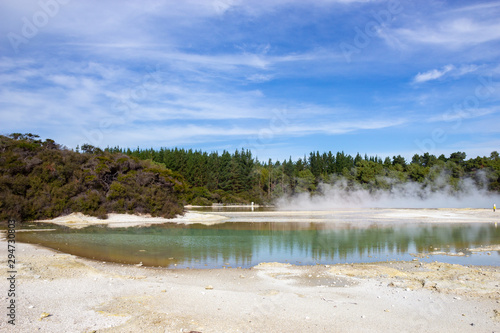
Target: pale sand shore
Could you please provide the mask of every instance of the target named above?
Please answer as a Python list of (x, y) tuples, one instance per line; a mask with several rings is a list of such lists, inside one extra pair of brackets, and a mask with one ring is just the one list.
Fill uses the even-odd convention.
[[(372, 264), (299, 266), (272, 263), (262, 264), (250, 269), (190, 270), (157, 269), (99, 262), (60, 253), (33, 245), (17, 243), (16, 248), (16, 325), (14, 329), (5, 319), (7, 303), (7, 269), (1, 270), (4, 318), (0, 323), (0, 332), (298, 332), (500, 332), (500, 267), (468, 267), (438, 263), (402, 262)], [(7, 248), (5, 240), (1, 240), (0, 247)], [(6, 254), (1, 263), (6, 268)]]
[(224, 216), (233, 222), (254, 221), (293, 222), (348, 223), (354, 224), (359, 223), (492, 223), (500, 221), (500, 212), (494, 212), (490, 209), (468, 209), (470, 208), (458, 209), (451, 208), (443, 209), (401, 209), (379, 208), (372, 208), (370, 209), (347, 209), (307, 211), (284, 210), (264, 211), (220, 212), (210, 212), (206, 214)]
[(208, 225), (222, 222), (228, 219), (227, 217), (219, 215), (202, 214), (194, 212), (186, 212), (183, 216), (179, 216), (175, 218), (168, 219), (159, 217), (152, 217), (149, 215), (115, 214), (109, 214), (107, 219), (99, 219), (96, 217), (85, 215), (81, 213), (73, 213), (69, 215), (63, 216), (54, 219), (31, 221), (34, 223), (50, 223), (67, 226), (73, 228), (82, 228), (87, 226), (104, 224), (111, 228), (147, 226), (158, 224), (171, 223), (181, 223), (185, 224), (200, 223)]
[(111, 227), (128, 227), (145, 226), (166, 223), (179, 223), (188, 224), (199, 223), (208, 225), (227, 222), (270, 222), (333, 223), (351, 224), (352, 226), (379, 223), (494, 223), (500, 220), (500, 212), (494, 212), (490, 209), (346, 209), (344, 210), (318, 211), (239, 211), (205, 211), (201, 212), (193, 211), (187, 211), (184, 215), (171, 219), (156, 217), (125, 214), (109, 214), (108, 218), (103, 220), (91, 216), (87, 216), (80, 213), (75, 213), (50, 220), (32, 221), (36, 223), (52, 223), (75, 228), (80, 228), (91, 225), (105, 224)]

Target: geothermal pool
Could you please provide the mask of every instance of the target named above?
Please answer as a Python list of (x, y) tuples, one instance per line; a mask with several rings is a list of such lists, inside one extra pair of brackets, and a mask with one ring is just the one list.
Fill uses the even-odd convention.
[[(287, 218), (287, 214), (276, 212), (255, 215), (251, 212), (229, 214), (225, 211), (219, 213), (233, 216), (227, 221), (210, 225), (200, 223), (186, 224), (169, 223), (146, 227), (110, 228), (103, 225), (75, 229), (49, 224), (42, 226), (52, 231), (26, 231), (17, 233), (17, 241), (38, 244), (67, 253), (101, 261), (171, 268), (196, 268), (251, 267), (263, 262), (278, 262), (303, 265), (369, 262), (418, 259), (425, 261), (436, 261), (469, 265), (500, 265), (500, 229), (493, 223), (425, 223), (407, 223), (396, 216), (381, 222), (361, 216), (356, 220), (342, 218), (342, 214), (330, 215), (326, 213), (315, 219), (306, 214), (291, 214), (296, 218)], [(493, 251), (475, 251), (470, 249), (496, 245)], [(40, 230), (40, 224), (32, 227)]]

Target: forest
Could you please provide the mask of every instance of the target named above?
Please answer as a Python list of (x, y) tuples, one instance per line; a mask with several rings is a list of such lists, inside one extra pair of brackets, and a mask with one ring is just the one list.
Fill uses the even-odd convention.
[(260, 162), (249, 150), (241, 149), (234, 152), (208, 152), (175, 148), (150, 149), (110, 147), (103, 149), (87, 144), (83, 144), (71, 150), (49, 139), (42, 141), (38, 135), (14, 133), (7, 136), (0, 136), (0, 220), (14, 219), (29, 220), (56, 217), (77, 211), (105, 219), (108, 213), (132, 213), (168, 217), (183, 213), (183, 205), (242, 204), (272, 204), (278, 199), (305, 193), (311, 196), (322, 195), (323, 185), (342, 182), (346, 191), (360, 187), (369, 191), (390, 191), (394, 186), (411, 182), (434, 191), (445, 186), (460, 192), (460, 182), (465, 179), (472, 181), (477, 187), (492, 192), (500, 193), (500, 155), (495, 151), (488, 156), (467, 159), (465, 152), (456, 152), (447, 157), (443, 155), (437, 156), (427, 153), (415, 154), (409, 162), (400, 155), (382, 158), (377, 156), (360, 155), (352, 156), (343, 152), (311, 152), (303, 158)]
[(467, 179), (474, 183), (476, 187), (493, 192), (500, 192), (500, 156), (495, 150), (490, 156), (467, 159), (465, 152), (456, 152), (447, 157), (443, 155), (437, 156), (427, 153), (414, 155), (411, 161), (407, 161), (401, 155), (383, 158), (376, 156), (360, 155), (352, 156), (343, 152), (312, 152), (294, 161), (292, 159), (261, 162), (248, 150), (242, 149), (231, 153), (227, 151), (206, 153), (200, 150), (170, 149), (124, 149), (116, 147), (105, 149), (109, 152), (123, 154), (143, 160), (148, 160), (165, 165), (168, 169), (181, 174), (189, 185), (189, 189), (186, 193), (186, 202), (195, 205), (209, 205), (213, 203), (246, 203), (271, 204), (280, 198), (292, 196), (301, 193), (308, 193), (312, 196), (322, 194), (322, 185), (343, 182), (345, 190), (362, 188), (369, 191), (390, 190), (396, 185), (412, 182), (423, 188), (429, 187), (432, 192), (446, 187), (459, 192), (461, 181)]

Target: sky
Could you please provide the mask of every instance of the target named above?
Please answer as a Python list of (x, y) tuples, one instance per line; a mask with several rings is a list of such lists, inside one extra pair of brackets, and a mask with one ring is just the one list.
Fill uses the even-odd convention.
[(208, 151), (250, 149), (259, 160), (300, 158), (312, 151), (358, 153), (382, 157), (400, 155), (410, 160), (413, 155), (428, 152), (437, 156), (458, 151), (467, 152), (467, 157), (486, 156), (500, 147), (500, 1), (312, 0), (226, 0), (144, 1), (2, 0), (0, 4), (0, 135), (16, 132), (37, 134), (73, 149), (85, 143), (100, 147), (182, 148)]

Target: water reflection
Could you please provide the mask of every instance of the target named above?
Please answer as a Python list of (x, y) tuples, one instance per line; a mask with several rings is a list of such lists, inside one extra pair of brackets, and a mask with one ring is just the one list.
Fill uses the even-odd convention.
[(16, 236), (19, 241), (39, 244), (68, 253), (98, 260), (132, 264), (142, 263), (147, 266), (190, 268), (250, 267), (262, 262), (276, 261), (297, 264), (328, 264), (348, 262), (366, 262), (392, 260), (412, 260), (411, 253), (427, 253), (437, 250), (450, 253), (463, 252), (471, 257), (431, 256), (429, 260), (436, 260), (453, 263), (499, 265), (500, 251), (491, 253), (491, 255), (470, 253), (467, 249), (483, 246), (500, 244), (500, 231), (491, 224), (434, 225), (430, 224), (392, 225), (372, 225), (365, 228), (355, 228), (348, 224), (312, 223), (243, 223), (239, 222), (208, 226), (199, 224), (191, 225), (167, 224), (149, 227), (113, 229), (99, 226), (76, 230), (57, 226), (50, 226), (58, 230), (42, 232), (21, 232)]

